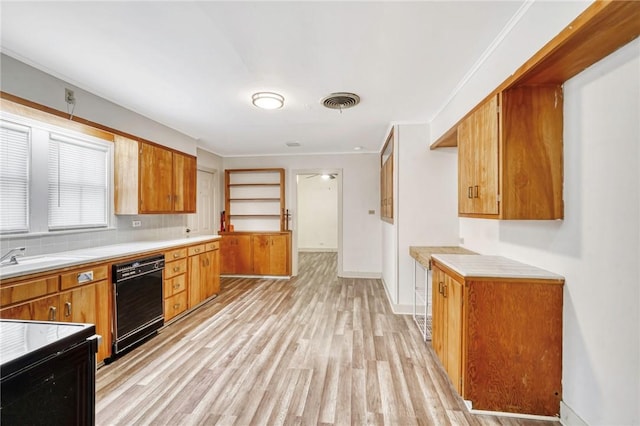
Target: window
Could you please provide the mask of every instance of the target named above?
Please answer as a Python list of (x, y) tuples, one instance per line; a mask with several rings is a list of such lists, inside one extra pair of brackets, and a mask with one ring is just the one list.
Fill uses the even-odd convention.
[(0, 123), (0, 233), (44, 233), (52, 231), (108, 227), (111, 216), (111, 189), (113, 148), (111, 143), (98, 138), (28, 118), (13, 115), (3, 111)]
[(28, 207), (29, 193), (29, 178), (30, 128), (0, 119), (0, 233), (25, 232), (29, 230), (29, 211)]
[(95, 227), (106, 227), (108, 222), (107, 207), (108, 188), (107, 183), (107, 164), (108, 145), (87, 142), (52, 133), (49, 143), (48, 180), (48, 226), (50, 230)]

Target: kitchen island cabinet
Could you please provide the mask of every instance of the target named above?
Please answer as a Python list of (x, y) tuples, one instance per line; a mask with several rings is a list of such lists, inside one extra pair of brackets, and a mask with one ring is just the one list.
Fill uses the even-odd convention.
[(497, 256), (477, 256), (436, 254), (432, 256), (433, 274), (433, 347), (454, 387), (474, 410), (490, 411), (549, 416), (558, 416), (562, 392), (562, 290), (564, 279), (558, 275), (527, 265)]

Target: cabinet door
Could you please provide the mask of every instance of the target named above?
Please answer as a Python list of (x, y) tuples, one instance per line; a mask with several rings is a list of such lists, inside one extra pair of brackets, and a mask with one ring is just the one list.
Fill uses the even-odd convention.
[(487, 101), (468, 117), (459, 124), (458, 131), (458, 201), (460, 214), (498, 214), (499, 169), (498, 154), (499, 145), (498, 110), (498, 100), (497, 96)]
[(174, 195), (173, 200), (173, 209), (175, 212), (188, 213), (194, 213), (196, 210), (196, 159), (189, 156), (177, 153), (173, 153), (173, 191)]
[(221, 274), (253, 274), (252, 245), (252, 235), (224, 235), (221, 242), (221, 250), (220, 254)]
[(86, 323), (94, 324), (96, 329), (96, 334), (100, 335), (102, 339), (98, 348), (97, 361), (99, 362), (110, 356), (111, 338), (111, 332), (109, 312), (110, 312), (110, 287), (108, 281), (104, 280), (91, 284), (85, 285), (69, 291), (64, 292), (60, 294), (60, 303), (58, 311), (58, 321)]
[(201, 284), (205, 277), (202, 276), (201, 259), (202, 254), (189, 257), (189, 291), (188, 298), (189, 302), (188, 305), (190, 309), (198, 305), (203, 299)]
[(288, 269), (288, 254), (289, 252), (288, 235), (274, 235), (270, 237), (270, 270), (269, 274), (274, 275), (286, 275), (289, 273)]
[(173, 189), (172, 185), (173, 177), (173, 156), (171, 151), (146, 143), (141, 143), (139, 155), (139, 175), (140, 183), (139, 187), (140, 207), (140, 213), (150, 213), (171, 212), (173, 209)]
[(459, 213), (464, 214), (470, 214), (474, 212), (473, 185), (474, 185), (476, 160), (474, 153), (472, 134), (473, 120), (473, 114), (461, 122), (458, 128), (458, 205)]
[(475, 183), (473, 188), (474, 204), (475, 213), (482, 214), (498, 214), (498, 177), (499, 173), (498, 154), (499, 145), (498, 112), (498, 100), (497, 95), (481, 106), (474, 114), (473, 138), (475, 147), (476, 163)]
[(0, 310), (0, 318), (7, 319), (33, 320), (44, 321), (60, 321), (59, 306), (60, 297), (57, 295), (38, 299), (11, 307)]
[(444, 335), (444, 299), (442, 293), (442, 289), (444, 285), (444, 273), (438, 267), (434, 266), (432, 270), (432, 345), (436, 354), (443, 364), (444, 366), (444, 347), (443, 343)]
[(270, 261), (270, 253), (271, 237), (268, 235), (253, 235), (252, 238), (253, 262), (253, 274), (266, 275), (271, 274)]
[(208, 298), (209, 297), (220, 292), (220, 252), (219, 248), (209, 252), (211, 259), (211, 270), (210, 268), (211, 277), (209, 281), (210, 283), (208, 294)]
[(445, 340), (444, 344), (446, 361), (446, 370), (455, 389), (460, 393), (462, 392), (461, 371), (462, 373), (462, 323), (463, 321), (462, 310), (463, 285), (449, 276), (445, 274), (444, 295), (444, 306), (446, 322), (445, 325)]

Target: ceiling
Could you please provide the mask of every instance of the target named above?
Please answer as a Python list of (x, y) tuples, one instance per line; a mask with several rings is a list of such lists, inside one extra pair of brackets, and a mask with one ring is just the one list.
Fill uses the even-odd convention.
[[(428, 122), (446, 102), (458, 84), (525, 1), (328, 2), (209, 2), (205, 1), (157, 2), (11, 2), (1, 1), (1, 51), (72, 84), (197, 139), (199, 146), (223, 156), (311, 153), (353, 153), (358, 146), (362, 152), (379, 152), (392, 122)], [(341, 111), (324, 108), (320, 100), (333, 92), (354, 92), (362, 98), (359, 106)], [(284, 108), (271, 111), (259, 110), (251, 104), (251, 95), (258, 91), (275, 91), (285, 96)], [(287, 142), (298, 142), (300, 147), (287, 147)]]

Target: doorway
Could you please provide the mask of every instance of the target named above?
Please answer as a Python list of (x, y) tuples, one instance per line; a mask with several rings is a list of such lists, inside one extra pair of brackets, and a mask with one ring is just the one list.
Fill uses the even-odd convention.
[(190, 215), (189, 222), (189, 228), (192, 235), (212, 235), (216, 233), (216, 209), (215, 200), (216, 176), (214, 172), (198, 169), (197, 172), (197, 189), (196, 214)]
[(338, 275), (342, 275), (342, 171), (338, 169), (323, 170), (298, 170), (294, 172), (295, 186), (295, 192), (293, 223), (294, 236), (293, 241), (293, 273), (297, 274), (298, 252), (336, 252), (337, 256)]

